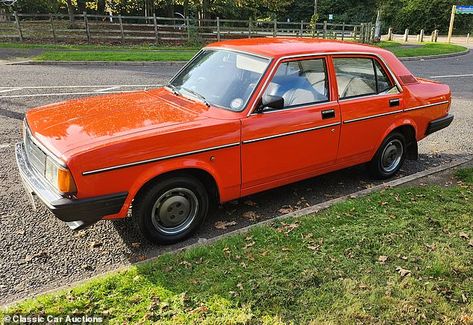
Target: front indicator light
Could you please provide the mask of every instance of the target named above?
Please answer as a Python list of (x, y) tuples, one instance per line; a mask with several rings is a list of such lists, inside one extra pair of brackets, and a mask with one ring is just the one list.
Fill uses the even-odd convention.
[(64, 193), (72, 193), (76, 192), (76, 186), (74, 181), (72, 175), (68, 169), (57, 165), (51, 158), (47, 157), (45, 167), (45, 172), (44, 176), (59, 192)]
[(60, 168), (58, 170), (58, 188), (60, 192), (65, 193), (75, 193), (77, 189), (74, 181), (72, 175), (68, 169), (64, 169)]

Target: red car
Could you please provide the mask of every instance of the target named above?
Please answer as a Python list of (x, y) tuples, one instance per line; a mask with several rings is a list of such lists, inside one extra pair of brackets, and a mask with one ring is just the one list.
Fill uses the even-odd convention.
[(351, 43), (305, 39), (264, 38), (227, 41), (209, 45), (203, 49), (163, 88), (137, 92), (78, 99), (29, 110), (24, 121), (24, 142), (16, 145), (17, 164), (28, 192), (36, 194), (55, 215), (75, 230), (103, 219), (126, 218), (131, 207), (133, 217), (146, 238), (156, 243), (171, 243), (184, 239), (196, 230), (214, 206), (255, 193), (358, 164), (367, 163), (373, 175), (378, 178), (390, 178), (400, 169), (405, 159), (417, 159), (417, 142), (429, 134), (448, 126), (454, 118), (449, 114), (451, 95), (449, 86), (414, 77), (392, 53), (379, 48)]

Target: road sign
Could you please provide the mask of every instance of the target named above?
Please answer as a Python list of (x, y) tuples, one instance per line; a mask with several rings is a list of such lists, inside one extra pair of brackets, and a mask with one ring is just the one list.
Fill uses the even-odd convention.
[(456, 6), (456, 13), (459, 14), (473, 14), (473, 6)]
[(331, 20), (333, 20), (333, 16), (335, 16), (333, 14), (329, 14), (329, 15), (328, 19)]

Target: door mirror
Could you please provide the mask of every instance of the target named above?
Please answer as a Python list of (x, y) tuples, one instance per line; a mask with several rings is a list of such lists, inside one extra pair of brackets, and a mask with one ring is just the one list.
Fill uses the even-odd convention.
[(259, 113), (264, 112), (262, 111), (266, 108), (275, 109), (283, 109), (284, 107), (284, 98), (279, 96), (265, 95), (262, 98), (261, 103), (256, 112)]

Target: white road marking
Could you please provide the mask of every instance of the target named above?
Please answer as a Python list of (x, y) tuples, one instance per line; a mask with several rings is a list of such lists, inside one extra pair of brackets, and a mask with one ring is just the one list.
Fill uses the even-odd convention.
[(466, 77), (473, 77), (473, 74), (461, 74), (459, 75), (444, 75), (436, 76), (432, 76), (429, 78), (436, 79), (445, 78), (449, 78)]
[(0, 90), (0, 93), (10, 92), (12, 91), (21, 90), (21, 88), (9, 88), (11, 89), (6, 89)]
[[(0, 99), (5, 98), (22, 98), (39, 97), (58, 96), (62, 96), (83, 95), (91, 95), (91, 93), (89, 92), (77, 92), (73, 93), (55, 93), (39, 94), (19, 95), (8, 95), (0, 96)], [(96, 93), (97, 94), (108, 94), (125, 93), (129, 93), (137, 91), (135, 90), (131, 90), (129, 91), (115, 91)]]
[(129, 87), (160, 87), (163, 85), (159, 84), (151, 84), (146, 85), (84, 85), (62, 86), (32, 86), (4, 87), (6, 86), (0, 87), (0, 89), (10, 89), (14, 88), (19, 90), (26, 89), (52, 89), (73, 88), (97, 88), (118, 87), (122, 88)]
[(105, 92), (115, 90), (121, 88), (120, 86), (113, 86), (115, 87), (111, 87), (100, 89), (94, 90), (94, 92)]

